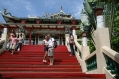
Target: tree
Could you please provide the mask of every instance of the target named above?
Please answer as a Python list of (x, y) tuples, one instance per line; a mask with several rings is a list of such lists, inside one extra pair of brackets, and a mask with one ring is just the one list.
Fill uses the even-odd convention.
[(115, 13), (114, 24), (114, 28), (113, 26), (112, 33), (111, 44), (111, 48), (116, 51), (119, 52), (119, 10), (118, 12), (119, 8), (119, 2), (116, 6), (116, 10), (117, 9)]
[[(110, 40), (111, 44), (112, 49), (113, 49), (118, 52), (119, 52), (119, 44), (118, 46), (119, 42), (119, 36), (118, 38), (119, 34), (119, 10), (118, 12), (119, 8), (119, 0), (84, 0), (84, 8), (88, 16), (89, 16), (91, 25), (89, 29), (88, 28), (89, 44), (90, 48), (93, 48), (95, 46), (95, 42), (93, 40), (93, 31), (97, 28), (96, 25), (96, 20), (95, 9), (98, 8), (103, 8), (103, 13), (105, 21), (105, 25), (108, 29), (109, 27), (109, 33), (111, 41)], [(91, 44), (92, 43), (94, 44)]]

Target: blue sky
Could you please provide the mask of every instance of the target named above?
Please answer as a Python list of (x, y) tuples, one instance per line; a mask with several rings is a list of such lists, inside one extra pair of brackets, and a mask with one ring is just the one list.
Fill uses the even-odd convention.
[[(79, 19), (80, 17), (80, 13), (83, 8), (83, 1), (85, 0), (0, 0), (0, 11), (4, 12), (2, 11), (4, 10), (2, 9), (7, 8), (10, 13), (14, 16), (21, 17), (28, 17), (28, 15), (33, 16), (42, 16), (46, 13), (44, 12), (53, 13), (58, 13), (60, 9), (60, 5), (61, 6), (63, 7), (63, 11), (66, 13), (71, 13), (75, 18)], [(0, 14), (0, 21), (4, 23), (4, 20), (2, 16)]]

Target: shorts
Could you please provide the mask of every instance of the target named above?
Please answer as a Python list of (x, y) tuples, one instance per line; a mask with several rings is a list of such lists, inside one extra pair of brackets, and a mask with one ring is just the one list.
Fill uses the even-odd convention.
[(46, 52), (47, 51), (48, 53), (48, 47), (44, 47), (44, 51)]
[(54, 56), (54, 49), (53, 48), (49, 48), (48, 51), (48, 56)]
[(15, 49), (16, 48), (16, 44), (10, 44), (10, 49)]

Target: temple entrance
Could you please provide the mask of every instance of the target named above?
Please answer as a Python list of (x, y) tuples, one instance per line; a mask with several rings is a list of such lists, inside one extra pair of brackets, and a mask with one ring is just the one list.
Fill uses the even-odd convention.
[[(24, 45), (29, 45), (29, 35), (26, 35), (26, 36), (24, 40)], [(31, 45), (35, 45), (35, 39), (36, 41), (35, 37), (37, 36), (33, 35), (32, 36), (31, 41)]]
[[(38, 44), (41, 45), (44, 38), (44, 36), (39, 36), (38, 40)], [(55, 36), (52, 36), (57, 42), (59, 46), (61, 44), (59, 43), (60, 41), (59, 37)]]
[[(43, 41), (45, 35), (43, 34), (39, 34), (35, 35), (31, 35), (31, 45), (42, 45), (42, 41)], [(50, 35), (57, 41), (58, 45), (63, 45), (63, 39), (62, 41), (63, 37), (60, 37), (56, 35), (52, 35), (52, 34)], [(29, 45), (29, 41), (30, 39), (29, 35), (26, 35), (25, 39), (24, 40), (24, 45)]]

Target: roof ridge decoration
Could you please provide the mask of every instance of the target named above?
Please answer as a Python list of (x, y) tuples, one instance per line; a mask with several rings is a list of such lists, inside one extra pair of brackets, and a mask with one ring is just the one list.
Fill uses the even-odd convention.
[(6, 8), (4, 8), (4, 14), (7, 15), (9, 14), (11, 16), (13, 15), (9, 12), (8, 12)]
[(74, 17), (72, 17), (71, 13), (67, 14), (65, 14), (65, 12), (63, 10), (62, 5), (58, 14), (52, 13), (51, 15), (51, 19), (74, 19)]
[(65, 14), (65, 11), (64, 13), (63, 9), (61, 5), (60, 12), (57, 14)]
[[(76, 18), (72, 17), (71, 13), (67, 14), (65, 14), (65, 12), (63, 10), (62, 5), (59, 12), (60, 13), (53, 13), (51, 14), (47, 12), (46, 11), (44, 15), (40, 17), (41, 16), (36, 16), (32, 17), (29, 15), (28, 14), (28, 18), (34, 18), (39, 19), (37, 18), (44, 19), (74, 19)], [(0, 12), (3, 16), (4, 17), (16, 18), (16, 16), (14, 16), (9, 12), (8, 12), (6, 8), (4, 8), (4, 12), (1, 12), (0, 10)]]
[(9, 12), (8, 12), (6, 8), (4, 8), (4, 14), (1, 10), (0, 13), (1, 14), (5, 16), (14, 17), (16, 16), (11, 16), (13, 15)]

